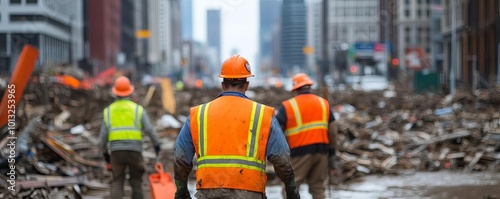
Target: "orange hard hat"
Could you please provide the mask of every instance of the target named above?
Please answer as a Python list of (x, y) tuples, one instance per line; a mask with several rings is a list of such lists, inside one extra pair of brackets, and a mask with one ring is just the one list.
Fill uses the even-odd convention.
[(293, 91), (303, 86), (308, 85), (313, 85), (314, 83), (309, 77), (307, 74), (303, 73), (299, 73), (292, 77), (293, 86), (292, 91)]
[(239, 55), (234, 55), (227, 59), (226, 59), (222, 65), (221, 71), (219, 77), (222, 78), (244, 78), (251, 77), (255, 76), (251, 73), (251, 69), (249, 64), (247, 60), (241, 56)]
[(115, 81), (114, 87), (112, 88), (112, 92), (117, 96), (124, 97), (128, 96), (134, 91), (134, 87), (135, 86), (131, 85), (130, 81), (127, 77), (123, 76), (119, 76)]

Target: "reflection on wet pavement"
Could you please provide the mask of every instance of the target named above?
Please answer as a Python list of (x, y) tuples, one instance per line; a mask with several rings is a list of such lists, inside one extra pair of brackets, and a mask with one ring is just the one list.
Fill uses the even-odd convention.
[[(325, 194), (327, 199), (476, 199), (496, 199), (500, 198), (500, 172), (494, 172), (468, 173), (461, 172), (442, 171), (438, 172), (421, 172), (411, 175), (389, 176), (374, 175), (365, 177), (364, 181), (340, 185), (331, 186), (331, 190), (326, 189)], [(268, 186), (266, 190), (268, 199), (282, 199), (280, 186)], [(313, 199), (309, 193), (307, 185), (300, 185), (301, 199)], [(107, 190), (99, 193), (94, 193), (83, 198), (89, 199), (106, 198)], [(194, 198), (195, 188), (194, 181), (190, 181), (188, 185), (192, 198)]]

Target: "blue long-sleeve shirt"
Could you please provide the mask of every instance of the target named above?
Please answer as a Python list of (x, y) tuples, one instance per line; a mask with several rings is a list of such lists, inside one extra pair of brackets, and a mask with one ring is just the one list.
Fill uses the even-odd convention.
[[(174, 157), (176, 161), (181, 161), (185, 163), (185, 165), (193, 166), (192, 160), (195, 154), (195, 151), (191, 135), (190, 122), (190, 117), (188, 117), (181, 130), (175, 144), (174, 153)], [(269, 161), (272, 156), (281, 156), (288, 157), (290, 153), (290, 149), (288, 144), (277, 119), (273, 116), (271, 125), (269, 135), (268, 141), (266, 149), (266, 156)], [(236, 96), (245, 98), (249, 98), (245, 95), (237, 92), (223, 92), (216, 97), (227, 96)]]

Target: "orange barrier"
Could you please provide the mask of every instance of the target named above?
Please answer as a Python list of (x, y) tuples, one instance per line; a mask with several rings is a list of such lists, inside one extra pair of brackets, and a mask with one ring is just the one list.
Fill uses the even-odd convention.
[[(23, 91), (27, 84), (30, 77), (38, 56), (38, 50), (34, 47), (29, 45), (25, 45), (20, 55), (15, 68), (12, 74), (10, 81), (1, 101), (0, 106), (0, 127), (4, 126), (8, 121), (8, 115), (14, 115), (9, 113), (15, 112), (15, 107), (22, 99)], [(6, 102), (14, 102), (12, 104)]]
[(57, 75), (59, 76), (55, 76), (56, 81), (57, 81), (62, 84), (66, 86), (70, 87), (74, 89), (79, 89), (81, 84), (79, 80), (70, 75)]
[(176, 189), (175, 183), (173, 179), (169, 173), (164, 172), (163, 165), (162, 163), (158, 162), (155, 165), (155, 170), (158, 172), (149, 175), (149, 179), (151, 194), (153, 199), (173, 199), (175, 195)]

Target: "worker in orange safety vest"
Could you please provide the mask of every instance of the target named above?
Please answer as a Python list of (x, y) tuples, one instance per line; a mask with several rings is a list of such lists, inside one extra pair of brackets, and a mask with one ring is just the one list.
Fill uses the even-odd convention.
[(336, 132), (335, 119), (329, 105), (327, 100), (312, 93), (310, 88), (314, 83), (305, 73), (298, 73), (292, 79), (293, 86), (292, 91), (296, 93), (296, 96), (283, 102), (277, 112), (276, 116), (285, 134), (287, 140), (291, 149), (291, 155), (292, 163), (296, 176), (296, 182), (297, 186), (306, 182), (309, 186), (309, 191), (314, 199), (325, 199), (325, 192), (326, 182), (329, 170), (333, 170), (335, 165)]
[(285, 185), (287, 198), (301, 198), (295, 185), (294, 173), (290, 163), (289, 148), (284, 135), (275, 117), (273, 108), (260, 104), (249, 99), (245, 94), (249, 84), (246, 78), (255, 76), (251, 73), (249, 64), (246, 59), (238, 55), (233, 55), (223, 63), (219, 77), (224, 79), (221, 84), (223, 92), (215, 99), (207, 103), (191, 108), (190, 115), (181, 130), (175, 144), (174, 153), (174, 176), (177, 189), (174, 198), (192, 198), (187, 188), (188, 176), (193, 166), (193, 156), (196, 155), (197, 170), (196, 175), (196, 187), (197, 191), (194, 196), (199, 199), (210, 198), (266, 198), (265, 191), (267, 179), (266, 170), (266, 159), (272, 163), (277, 175)]

